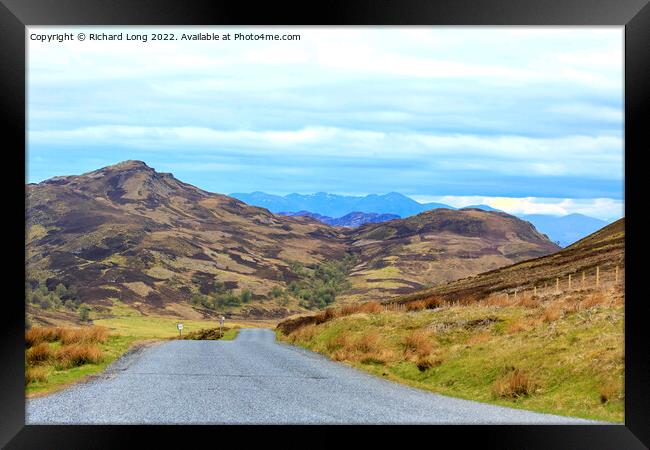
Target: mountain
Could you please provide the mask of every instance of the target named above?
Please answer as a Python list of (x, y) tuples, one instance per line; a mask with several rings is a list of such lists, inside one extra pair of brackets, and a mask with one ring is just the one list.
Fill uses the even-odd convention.
[(562, 250), (553, 254), (532, 259), (497, 269), (403, 296), (397, 299), (400, 303), (436, 297), (444, 301), (451, 301), (472, 299), (477, 300), (487, 297), (494, 293), (513, 292), (514, 289), (531, 291), (536, 285), (540, 290), (544, 286), (553, 290), (557, 279), (561, 279), (561, 290), (567, 289), (568, 283), (568, 275), (572, 275), (574, 288), (582, 287), (582, 274), (585, 273), (585, 288), (595, 286), (596, 268), (599, 272), (599, 280), (602, 285), (611, 284), (615, 279), (617, 265), (621, 282), (625, 267), (625, 219), (622, 218), (606, 226)]
[[(108, 308), (115, 299), (140, 307), (161, 310), (187, 303), (196, 291), (207, 293), (216, 279), (221, 280), (230, 289), (251, 289), (254, 301), (261, 299), (275, 286), (283, 287), (295, 276), (289, 267), (290, 260), (310, 264), (343, 256), (347, 248), (337, 230), (308, 218), (276, 216), (265, 209), (248, 205), (228, 196), (210, 193), (177, 180), (170, 174), (157, 172), (141, 161), (128, 161), (78, 176), (56, 177), (27, 187), (26, 221), (27, 225), (26, 259), (29, 281), (45, 281), (50, 289), (59, 283), (75, 287), (83, 301)], [(287, 309), (269, 305), (275, 311)]]
[[(26, 265), (28, 289), (36, 289), (39, 284), (53, 290), (59, 283), (77, 292), (79, 300), (107, 312), (119, 301), (145, 312), (176, 314), (213, 314), (189, 303), (198, 293), (207, 294), (219, 280), (227, 290), (239, 293), (250, 289), (252, 297), (232, 314), (271, 316), (284, 315), (301, 310), (298, 298), (278, 299), (271, 295), (273, 288), (285, 288), (300, 277), (297, 262), (311, 269), (324, 261), (339, 260), (351, 252), (357, 256), (349, 277), (352, 287), (341, 299), (357, 300), (396, 295), (430, 284), (436, 284), (556, 251), (558, 247), (539, 233), (528, 223), (507, 214), (474, 210), (435, 209), (406, 218), (377, 223), (366, 223), (356, 228), (331, 227), (310, 217), (275, 215), (267, 209), (248, 205), (232, 197), (208, 192), (178, 180), (171, 174), (158, 172), (141, 161), (127, 161), (80, 175), (55, 177), (26, 187)], [(401, 195), (365, 196), (364, 201), (400, 202)], [(349, 224), (369, 217), (354, 213), (344, 220)]]
[(359, 257), (361, 263), (355, 267), (350, 276), (353, 289), (345, 294), (344, 299), (356, 300), (362, 298), (386, 298), (421, 288), (428, 285), (435, 285), (558, 251), (559, 247), (540, 233), (529, 223), (505, 213), (477, 210), (454, 210), (441, 208), (429, 211), (410, 217), (377, 224), (367, 224), (345, 232), (349, 245)]
[(321, 192), (307, 195), (294, 193), (284, 196), (273, 195), (260, 192), (248, 193), (234, 193), (229, 195), (249, 204), (266, 208), (273, 212), (278, 213), (284, 211), (307, 211), (330, 217), (340, 217), (353, 212), (358, 212), (382, 214), (391, 214), (406, 217), (428, 210), (436, 208), (451, 208), (450, 206), (438, 203), (420, 203), (404, 195), (394, 192), (382, 195), (376, 194), (371, 194), (363, 197), (338, 195)]
[(373, 213), (353, 212), (338, 218), (329, 217), (307, 211), (299, 211), (297, 212), (279, 212), (278, 214), (289, 216), (304, 216), (313, 218), (323, 223), (333, 226), (348, 227), (352, 228), (357, 227), (366, 223), (377, 223), (401, 218), (397, 215), (391, 214), (379, 214)]

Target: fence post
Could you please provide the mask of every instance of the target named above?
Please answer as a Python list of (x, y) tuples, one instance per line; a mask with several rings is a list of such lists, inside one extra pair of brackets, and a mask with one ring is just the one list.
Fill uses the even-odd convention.
[(618, 283), (619, 279), (619, 267), (617, 264), (615, 271), (615, 282)]
[(596, 287), (599, 287), (599, 275), (600, 269), (599, 271), (599, 266), (597, 266), (596, 271)]
[(556, 294), (559, 294), (559, 277), (557, 277), (556, 280)]
[(517, 299), (517, 291), (515, 288), (514, 295), (514, 301), (518, 300)]
[(534, 296), (537, 296), (537, 288), (538, 287), (534, 286)]
[(585, 284), (585, 271), (583, 271), (582, 274), (582, 286), (581, 286), (584, 290)]
[(571, 290), (572, 286), (572, 276), (570, 273), (568, 276), (568, 289)]

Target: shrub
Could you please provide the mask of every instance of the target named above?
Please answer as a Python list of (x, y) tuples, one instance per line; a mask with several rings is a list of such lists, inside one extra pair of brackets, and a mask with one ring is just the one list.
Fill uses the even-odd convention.
[(28, 364), (32, 365), (46, 362), (53, 358), (54, 353), (51, 349), (49, 344), (45, 342), (42, 342), (32, 347), (27, 351), (26, 356)]
[(516, 369), (506, 371), (506, 374), (496, 380), (493, 386), (493, 394), (498, 397), (514, 399), (524, 396), (528, 396), (534, 392), (535, 388), (535, 384), (529, 376), (524, 371)]
[(431, 333), (423, 330), (414, 330), (404, 338), (405, 353), (413, 353), (420, 357), (428, 356), (433, 350), (433, 344), (431, 338)]
[(509, 334), (513, 334), (519, 332), (524, 331), (526, 328), (525, 324), (523, 320), (519, 318), (509, 323), (505, 331)]
[(42, 367), (27, 367), (25, 370), (25, 385), (32, 383), (37, 382), (43, 382), (47, 381), (47, 370)]
[(68, 368), (78, 366), (89, 363), (98, 363), (102, 361), (103, 357), (103, 352), (95, 344), (73, 344), (63, 346), (57, 351), (56, 356), (59, 365), (64, 368)]

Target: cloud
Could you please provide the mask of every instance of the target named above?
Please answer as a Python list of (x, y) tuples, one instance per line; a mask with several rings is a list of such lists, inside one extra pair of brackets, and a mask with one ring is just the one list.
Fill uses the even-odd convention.
[(562, 198), (546, 198), (526, 197), (522, 198), (504, 197), (469, 196), (439, 196), (411, 195), (414, 200), (421, 202), (438, 202), (459, 208), (479, 204), (487, 205), (505, 212), (518, 215), (539, 214), (562, 216), (574, 213), (578, 213), (604, 220), (613, 220), (624, 216), (624, 201), (610, 198), (586, 198), (582, 199)]

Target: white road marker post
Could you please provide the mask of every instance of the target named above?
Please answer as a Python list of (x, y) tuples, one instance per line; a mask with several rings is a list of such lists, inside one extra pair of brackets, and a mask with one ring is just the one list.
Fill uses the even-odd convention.
[(568, 276), (568, 289), (571, 290), (572, 286), (572, 276), (570, 273)]
[(619, 279), (619, 267), (617, 264), (615, 271), (615, 283), (618, 283)]
[(220, 324), (220, 329), (219, 327), (220, 333), (220, 338), (223, 337), (223, 333), (222, 329), (224, 322), (225, 318), (224, 316), (220, 316), (219, 322)]
[(596, 288), (600, 287), (599, 286), (599, 274), (600, 270), (599, 266), (597, 266), (596, 271)]
[(182, 337), (183, 324), (178, 322), (177, 327), (179, 331), (179, 337)]
[(559, 294), (559, 277), (557, 277), (556, 280), (556, 294)]

